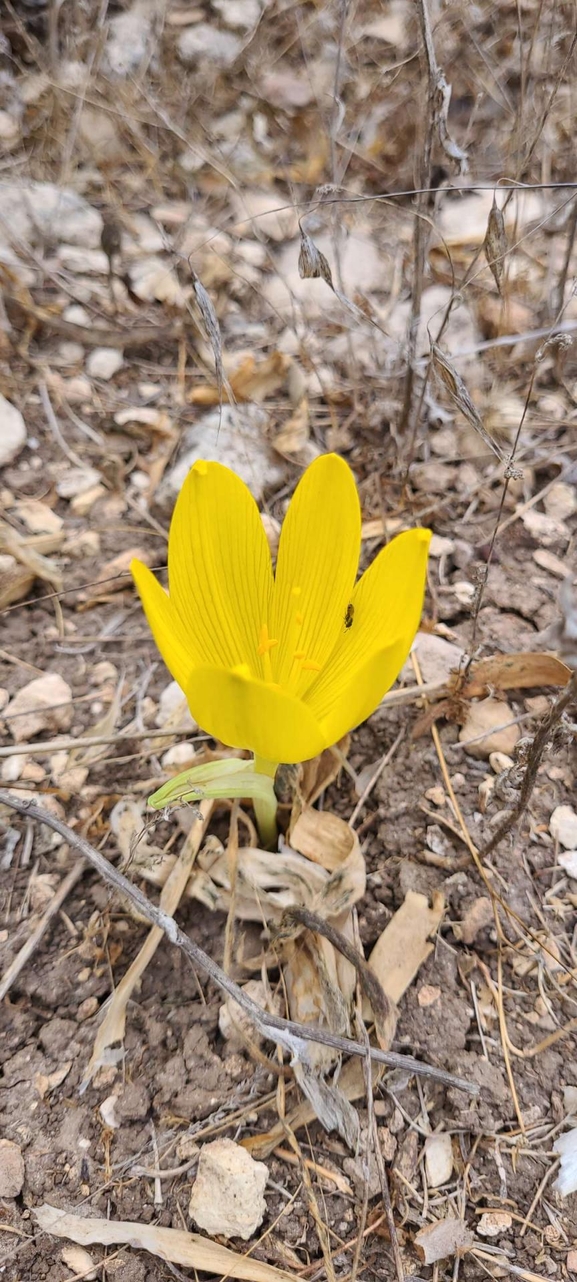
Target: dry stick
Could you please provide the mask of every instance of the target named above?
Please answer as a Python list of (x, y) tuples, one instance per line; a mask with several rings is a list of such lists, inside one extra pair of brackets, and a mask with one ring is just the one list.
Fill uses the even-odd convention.
[(0, 982), (0, 1002), (4, 999), (14, 982), (34, 952), (44, 935), (52, 919), (59, 911), (66, 898), (85, 870), (86, 863), (82, 860), (73, 866), (54, 894), (36, 926), (9, 966)]
[[(151, 903), (138, 887), (134, 885), (82, 837), (61, 821), (38, 806), (31, 799), (15, 797), (7, 789), (0, 789), (0, 805), (5, 805), (18, 813), (41, 822), (61, 834), (72, 847), (91, 864), (103, 879), (131, 901), (141, 914), (153, 925), (162, 929), (171, 943), (182, 950), (193, 964), (200, 967), (220, 988), (235, 1000), (254, 1022), (263, 1036), (270, 1040), (281, 1043), (294, 1055), (304, 1048), (297, 1043), (311, 1041), (329, 1046), (344, 1053), (364, 1057), (367, 1053), (366, 1047), (359, 1042), (340, 1037), (316, 1026), (300, 1024), (264, 1011), (244, 993), (204, 951), (178, 927), (173, 918)], [(408, 1056), (371, 1047), (369, 1056), (377, 1062), (430, 1078), (473, 1095), (479, 1092), (478, 1085)]]
[(365, 1062), (365, 1072), (367, 1099), (368, 1122), (381, 1188), (387, 1223), (397, 1278), (397, 1282), (405, 1282), (405, 1277), (403, 1264), (394, 1216), (389, 1184), (383, 1156), (380, 1146), (373, 1097), (373, 1086), (370, 1060), (368, 1055), (369, 1045), (368, 1033), (365, 1028), (364, 1034), (367, 1050)]
[(518, 822), (527, 808), (536, 781), (537, 773), (543, 754), (552, 732), (559, 723), (564, 712), (577, 697), (577, 672), (575, 672), (568, 684), (556, 699), (539, 727), (530, 750), (518, 798), (514, 806), (485, 845), (477, 852), (481, 862), (489, 856)]
[(89, 746), (98, 746), (150, 739), (183, 737), (189, 739), (197, 736), (191, 731), (183, 731), (152, 728), (144, 731), (120, 731), (114, 736), (96, 736), (78, 737), (65, 740), (48, 740), (35, 743), (23, 743), (0, 747), (0, 758), (9, 757), (16, 755), (31, 754), (35, 756), (44, 755), (49, 755), (58, 751), (82, 750)]
[(563, 309), (566, 284), (575, 238), (577, 231), (577, 201), (575, 199), (567, 227), (567, 240), (565, 254), (553, 302), (553, 312), (554, 318)]
[[(413, 400), (418, 328), (420, 322), (426, 250), (428, 241), (428, 224), (424, 217), (426, 209), (427, 197), (423, 190), (417, 195), (414, 235), (414, 263), (413, 284), (407, 348), (407, 368), (403, 403), (399, 429), (400, 433), (406, 433), (410, 425)], [(430, 189), (432, 151), (436, 114), (436, 98), (438, 71), (426, 0), (416, 0), (428, 71), (427, 113), (421, 163), (420, 182), (421, 189)]]

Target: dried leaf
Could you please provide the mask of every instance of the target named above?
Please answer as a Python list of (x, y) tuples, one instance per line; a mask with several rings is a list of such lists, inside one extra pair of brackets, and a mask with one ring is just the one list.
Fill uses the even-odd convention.
[(358, 1114), (338, 1087), (327, 1082), (306, 1062), (296, 1060), (293, 1064), (293, 1071), (298, 1084), (314, 1109), (314, 1117), (318, 1119), (329, 1134), (333, 1131), (337, 1131), (350, 1149), (354, 1152), (358, 1149), (360, 1129)]
[[(61, 572), (56, 564), (38, 552), (33, 545), (35, 538), (24, 538), (5, 521), (0, 520), (0, 552), (6, 552), (29, 571), (33, 576), (37, 577), (50, 584), (57, 593), (63, 590), (63, 580)], [(58, 536), (61, 544), (63, 536)]]
[[(238, 851), (235, 915), (238, 920), (263, 922), (263, 916), (269, 924), (279, 922), (284, 911), (295, 904), (311, 906), (315, 896), (328, 880), (327, 872), (295, 852), (285, 849), (271, 861), (270, 853), (253, 847), (243, 847)], [(228, 912), (231, 901), (231, 883), (228, 857), (220, 842), (215, 838), (206, 842), (198, 858), (196, 867), (187, 888), (187, 894), (198, 900), (211, 910)]]
[(488, 265), (494, 278), (499, 294), (502, 294), (502, 288), (504, 277), (504, 263), (507, 250), (507, 242), (503, 212), (498, 206), (494, 195), (487, 226), (487, 230), (484, 243), (484, 250)]
[(456, 1218), (447, 1218), (426, 1226), (418, 1232), (415, 1238), (415, 1245), (421, 1260), (424, 1264), (429, 1265), (451, 1256), (460, 1255), (471, 1248), (475, 1242), (474, 1234), (470, 1231), (464, 1221)]
[(67, 1238), (80, 1245), (100, 1244), (107, 1246), (126, 1244), (133, 1248), (145, 1250), (166, 1261), (186, 1267), (217, 1275), (236, 1278), (249, 1282), (294, 1282), (293, 1275), (245, 1255), (239, 1255), (228, 1248), (194, 1233), (127, 1221), (117, 1221), (77, 1216), (45, 1203), (33, 1211), (41, 1230), (60, 1238)]
[(300, 769), (300, 788), (303, 800), (313, 806), (320, 794), (336, 780), (348, 755), (350, 744), (350, 736), (346, 735), (335, 746), (325, 750), (320, 756), (303, 763)]
[[(317, 1024), (340, 1036), (350, 1036), (349, 1005), (340, 989), (335, 950), (330, 943), (321, 936), (306, 930), (295, 940), (285, 944), (283, 956), (283, 974), (285, 980), (291, 1020), (301, 1023)], [(319, 1072), (326, 1072), (338, 1060), (338, 1053), (333, 1048), (312, 1042), (309, 1048), (308, 1059), (311, 1066)], [(354, 971), (353, 984), (348, 996), (354, 991)]]
[(506, 462), (505, 456), (498, 445), (488, 433), (472, 400), (464, 382), (452, 363), (435, 342), (431, 340), (431, 353), (433, 369), (439, 380), (445, 388), (453, 404), (464, 416), (470, 424), (478, 433), (487, 446), (502, 462)]
[(402, 905), (394, 915), (377, 941), (369, 957), (369, 965), (377, 976), (385, 992), (397, 1004), (434, 947), (431, 938), (439, 927), (444, 911), (444, 897), (436, 891), (430, 907), (427, 896), (409, 890)]
[(319, 250), (310, 236), (301, 229), (301, 242), (298, 263), (298, 268), (301, 279), (322, 278), (329, 286), (334, 293), (335, 291), (330, 265), (325, 255)]
[[(338, 1080), (340, 1094), (351, 1102), (366, 1096), (366, 1065), (361, 1059), (354, 1057), (345, 1063)], [(280, 1121), (273, 1126), (269, 1132), (251, 1136), (240, 1142), (256, 1157), (265, 1158), (287, 1137), (284, 1122)], [(317, 1115), (311, 1103), (303, 1100), (287, 1116), (286, 1121), (293, 1132), (314, 1121)], [(373, 1088), (377, 1086), (385, 1070), (383, 1065), (373, 1063), (371, 1067)]]
[(559, 659), (551, 654), (535, 652), (520, 652), (511, 654), (492, 656), (479, 661), (472, 666), (470, 678), (460, 693), (467, 698), (482, 696), (491, 688), (500, 690), (532, 688), (544, 686), (565, 687), (571, 676), (571, 670)]
[[(286, 381), (293, 363), (292, 358), (278, 351), (274, 351), (263, 360), (257, 361), (253, 355), (246, 356), (231, 374), (229, 380), (234, 399), (240, 403), (252, 402), (260, 404), (280, 389)], [(201, 384), (194, 388), (189, 398), (191, 403), (206, 406), (211, 406), (219, 403), (219, 394), (216, 389), (208, 384)]]
[(21, 600), (27, 596), (35, 580), (35, 574), (19, 564), (13, 556), (0, 554), (0, 611)]

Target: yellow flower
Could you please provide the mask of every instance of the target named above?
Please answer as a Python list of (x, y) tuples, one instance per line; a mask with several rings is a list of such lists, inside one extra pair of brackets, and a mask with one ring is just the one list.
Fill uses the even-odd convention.
[(353, 475), (347, 464), (337, 455), (324, 455), (309, 466), (296, 489), (283, 524), (275, 573), (258, 508), (246, 485), (231, 470), (215, 462), (198, 461), (189, 473), (176, 503), (168, 538), (168, 595), (143, 563), (133, 560), (131, 568), (153, 635), (166, 665), (187, 696), (192, 715), (207, 732), (229, 746), (250, 750), (261, 763), (298, 762), (315, 756), (369, 716), (397, 676), (409, 652), (419, 622), (423, 600), (429, 532), (420, 528), (396, 536), (356, 583), (361, 537), (360, 506)]

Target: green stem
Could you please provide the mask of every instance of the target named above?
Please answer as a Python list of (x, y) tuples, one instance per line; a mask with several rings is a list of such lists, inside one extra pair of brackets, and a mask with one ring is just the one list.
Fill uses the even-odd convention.
[[(276, 848), (278, 834), (276, 818), (277, 812), (277, 802), (272, 787), (270, 798), (254, 798), (253, 805), (261, 840), (265, 848)], [(277, 768), (277, 763), (268, 761), (255, 754), (254, 761), (254, 772), (267, 776), (274, 780)]]

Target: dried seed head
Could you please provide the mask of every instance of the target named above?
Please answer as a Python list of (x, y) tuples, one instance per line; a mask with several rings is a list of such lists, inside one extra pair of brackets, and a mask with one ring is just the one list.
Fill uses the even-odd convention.
[(213, 351), (219, 396), (222, 400), (222, 389), (225, 382), (222, 353), (222, 341), (217, 316), (210, 298), (200, 279), (191, 267), (189, 260), (194, 296), (205, 333)]
[(494, 196), (489, 216), (487, 230), (484, 242), (484, 250), (488, 265), (492, 273), (498, 290), (501, 295), (504, 278), (504, 264), (508, 247), (502, 210), (498, 207)]
[(444, 352), (435, 343), (431, 341), (431, 353), (433, 369), (438, 379), (442, 383), (455, 407), (461, 412), (470, 424), (478, 433), (488, 447), (502, 462), (506, 462), (503, 452), (487, 431), (473, 402), (463, 380)]
[(330, 265), (325, 255), (319, 250), (310, 236), (301, 229), (301, 243), (298, 264), (298, 268), (301, 279), (322, 278), (334, 292), (334, 287)]

